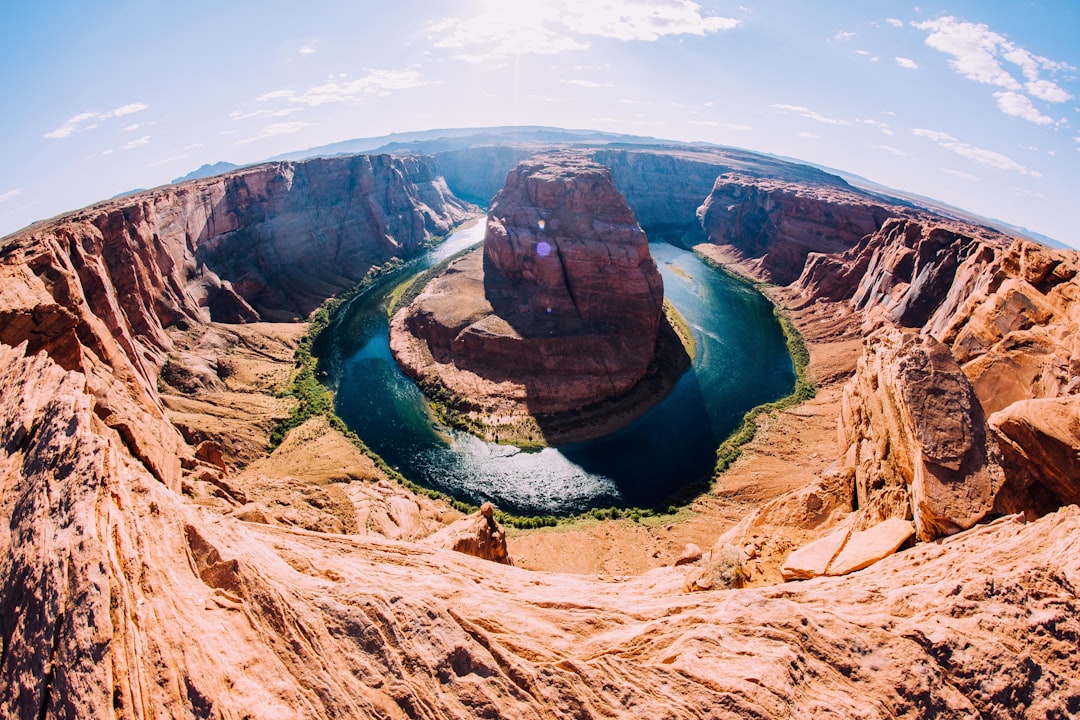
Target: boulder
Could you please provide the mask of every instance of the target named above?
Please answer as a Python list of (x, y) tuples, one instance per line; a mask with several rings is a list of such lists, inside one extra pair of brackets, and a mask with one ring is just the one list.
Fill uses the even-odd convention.
[(780, 569), (782, 576), (785, 581), (818, 577), (826, 574), (830, 565), (844, 547), (851, 533), (848, 528), (842, 528), (791, 553)]
[(489, 502), (485, 502), (478, 511), (459, 520), (422, 540), (424, 544), (445, 548), (502, 564), (513, 565), (507, 551), (505, 532), (494, 518), (494, 506)]
[(829, 564), (825, 574), (832, 576), (845, 575), (869, 566), (894, 553), (915, 534), (915, 528), (911, 522), (896, 518), (890, 518), (866, 530), (851, 532), (843, 544), (842, 548)]
[(1006, 479), (1006, 491), (1001, 494), (998, 510), (1003, 513), (1026, 512), (1032, 515), (1039, 515), (1063, 505), (1080, 504), (1080, 396), (1019, 401), (990, 416), (990, 425), (999, 439)]
[(946, 346), (927, 335), (893, 329), (870, 338), (855, 375), (845, 388), (838, 430), (842, 463), (855, 468), (858, 506), (863, 508), (885, 489), (904, 489), (908, 492), (918, 538), (925, 541), (971, 527), (993, 509), (994, 499), (1003, 482), (996, 443), (988, 435), (985, 416), (971, 386)]

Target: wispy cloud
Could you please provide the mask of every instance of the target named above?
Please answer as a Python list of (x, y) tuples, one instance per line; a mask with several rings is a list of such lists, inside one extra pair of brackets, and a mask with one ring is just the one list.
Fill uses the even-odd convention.
[(807, 131), (801, 131), (797, 133), (797, 136), (806, 139), (821, 139), (821, 136)]
[(425, 84), (417, 70), (411, 69), (401, 71), (369, 69), (364, 76), (354, 79), (339, 76), (328, 80), (325, 84), (314, 87), (299, 95), (289, 97), (289, 102), (312, 106), (317, 106), (329, 103), (352, 101), (361, 96), (371, 94), (381, 96), (388, 95), (395, 91), (418, 87)]
[(878, 144), (871, 144), (866, 146), (869, 148), (882, 151), (900, 157), (910, 156), (911, 153), (901, 150), (891, 146)]
[(287, 107), (289, 108), (273, 109), (274, 110), (267, 109), (257, 110), (248, 112), (236, 111), (230, 113), (229, 118), (235, 120), (243, 120), (253, 118), (261, 118), (284, 117), (303, 110), (301, 107)]
[(1048, 125), (1054, 122), (1052, 118), (1040, 112), (1026, 95), (1011, 91), (994, 92), (995, 98), (1000, 109), (1006, 114), (1024, 119), (1039, 125)]
[(573, 85), (589, 89), (605, 87), (610, 88), (614, 86), (610, 84), (605, 84), (585, 79), (572, 79), (562, 81), (566, 84)]
[(137, 139), (132, 140), (120, 146), (120, 150), (131, 150), (146, 145), (150, 142), (150, 136), (143, 136)]
[(891, 127), (886, 123), (872, 119), (866, 119), (859, 122), (875, 128), (885, 135), (892, 136), (895, 134)]
[(523, 54), (555, 54), (589, 47), (583, 37), (603, 37), (626, 41), (654, 41), (669, 35), (702, 35), (737, 28), (741, 23), (735, 18), (703, 15), (701, 5), (689, 0), (668, 0), (658, 3), (647, 0), (600, 0), (584, 3), (567, 0), (534, 0), (528, 3), (502, 4), (497, 8), (466, 17), (448, 17), (431, 24), (429, 30), (435, 47), (458, 51), (453, 57), (463, 61), (482, 62)]
[(272, 124), (264, 128), (256, 135), (251, 137), (236, 141), (236, 144), (244, 144), (282, 135), (296, 133), (312, 125), (312, 123), (300, 121), (292, 121), (294, 122)]
[(975, 162), (985, 167), (1014, 171), (1024, 174), (1031, 174), (1029, 170), (1021, 164), (1000, 153), (967, 144), (946, 133), (919, 128), (911, 131), (917, 136), (929, 139), (945, 149)]
[[(987, 25), (961, 21), (951, 15), (913, 24), (914, 28), (929, 32), (925, 44), (952, 57), (949, 64), (952, 69), (968, 79), (1002, 88), (1007, 92), (995, 92), (999, 107), (1005, 113), (1043, 125), (1048, 124), (1046, 116), (1036, 109), (1027, 95), (1048, 103), (1061, 103), (1073, 98), (1070, 92), (1042, 74), (1076, 70), (1071, 65), (1040, 56), (1014, 44), (1004, 36), (991, 30)], [(1019, 68), (1021, 78), (1016, 77), (1007, 65)], [(1016, 98), (1026, 99), (1026, 105)]]
[(894, 59), (898, 66), (905, 69), (915, 70), (919, 67), (917, 63), (913, 60), (909, 58), (900, 56), (896, 56)]
[(832, 38), (833, 40), (840, 41), (845, 41), (850, 40), (856, 37), (856, 35), (854, 32), (842, 31), (838, 31)]
[(299, 49), (299, 54), (304, 55), (309, 55), (317, 53), (315, 49), (309, 46), (304, 46)]
[(150, 107), (143, 103), (130, 103), (118, 107), (110, 111), (102, 112), (91, 111), (78, 114), (70, 118), (54, 130), (44, 134), (45, 139), (63, 139), (75, 134), (97, 127), (100, 122), (113, 118), (120, 117), (140, 112)]
[(6, 202), (19, 196), (22, 192), (22, 188), (13, 188), (15, 189), (8, 190), (0, 194), (0, 203)]
[(265, 93), (256, 98), (256, 102), (265, 102), (277, 99), (285, 99), (293, 97), (295, 93), (293, 90), (283, 89), (281, 90), (277, 90)]
[(185, 154), (176, 155), (153, 162), (148, 165), (148, 167), (154, 167), (174, 162), (191, 157), (190, 153), (183, 153)]
[(843, 125), (848, 123), (848, 121), (823, 115), (806, 107), (786, 104), (772, 104), (772, 108), (784, 113), (793, 113), (820, 123), (832, 125)]
[(940, 168), (941, 172), (960, 179), (971, 181), (976, 181), (980, 178), (972, 174), (965, 172), (952, 169)]
[(904, 25), (903, 21), (899, 19), (890, 17), (891, 18), (887, 18), (885, 22), (889, 25), (895, 28), (902, 28)]

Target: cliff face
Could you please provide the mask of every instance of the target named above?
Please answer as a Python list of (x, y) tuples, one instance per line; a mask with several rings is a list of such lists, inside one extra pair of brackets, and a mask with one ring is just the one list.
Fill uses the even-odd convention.
[[(772, 504), (769, 521), (827, 531), (834, 512), (858, 522), (920, 515), (923, 535), (956, 533), (942, 542), (921, 544), (850, 576), (722, 592), (716, 571), (697, 578), (714, 591), (684, 596), (682, 567), (617, 580), (524, 570), (451, 552), (458, 540), (440, 535), (426, 545), (385, 538), (417, 538), (440, 525), (434, 506), (374, 480), (356, 488), (337, 472), (362, 473), (355, 446), (323, 425), (305, 424), (274, 454), (235, 474), (212, 444), (187, 443), (170, 418), (204, 399), (160, 394), (158, 382), (184, 384), (183, 371), (158, 378), (165, 357), (203, 360), (215, 392), (253, 395), (261, 374), (287, 372), (297, 328), (281, 335), (277, 366), (233, 367), (223, 348), (233, 343), (267, 356), (255, 323), (229, 331), (211, 322), (301, 316), (324, 294), (393, 254), (409, 252), (461, 214), (427, 161), (375, 157), (264, 166), (105, 203), (7, 237), (0, 249), (0, 711), (2, 717), (545, 717), (557, 711), (584, 717), (749, 717), (1047, 717), (1079, 714), (1080, 522), (1077, 487), (1080, 296), (1077, 256), (922, 217), (891, 220), (840, 249), (816, 229), (827, 213), (852, 211), (851, 236), (869, 212), (842, 201), (814, 209), (738, 180), (746, 207), (725, 214), (765, 212), (777, 234), (741, 239), (737, 255), (763, 272), (799, 278), (777, 293), (798, 311), (819, 310), (829, 323), (852, 320), (872, 335), (846, 396), (839, 468), (821, 487)], [(634, 190), (658, 217), (686, 206), (695, 180), (665, 199), (659, 182)], [(339, 532), (382, 527), (382, 537), (325, 533), (331, 524), (308, 520), (333, 503), (354, 505)], [(501, 549), (502, 536), (485, 520), (467, 543)], [(258, 483), (273, 486), (283, 504), (263, 509), (249, 496)], [(320, 481), (317, 493), (299, 483), (306, 472)], [(855, 492), (861, 510), (847, 516)]]

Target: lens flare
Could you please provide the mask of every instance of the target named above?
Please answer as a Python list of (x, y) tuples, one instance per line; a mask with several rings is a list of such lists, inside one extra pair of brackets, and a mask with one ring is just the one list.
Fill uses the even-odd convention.
[(545, 241), (540, 241), (536, 247), (536, 251), (539, 256), (543, 257), (547, 257), (551, 253), (552, 249), (551, 245)]

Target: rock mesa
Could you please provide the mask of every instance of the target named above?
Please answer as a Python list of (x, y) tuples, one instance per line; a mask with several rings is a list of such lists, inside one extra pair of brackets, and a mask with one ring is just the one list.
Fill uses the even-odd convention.
[[(606, 418), (655, 395), (668, 380), (642, 383), (650, 376), (664, 375), (656, 366), (686, 368), (686, 360), (670, 362), (672, 333), (663, 316), (663, 284), (645, 236), (606, 168), (575, 152), (535, 157), (512, 170), (490, 209), (482, 251), (457, 260), (408, 307), (396, 313), (391, 326), (391, 348), (402, 367), (425, 387), (448, 388), (456, 406), (498, 439), (521, 439), (519, 428), (536, 421), (546, 441), (576, 439), (608, 429)], [(596, 424), (589, 422), (589, 408), (596, 408)]]

